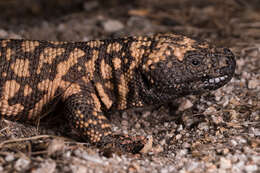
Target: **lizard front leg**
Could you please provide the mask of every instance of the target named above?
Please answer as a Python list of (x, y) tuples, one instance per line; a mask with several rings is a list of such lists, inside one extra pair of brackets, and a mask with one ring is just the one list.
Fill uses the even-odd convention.
[(112, 133), (111, 126), (110, 122), (104, 114), (101, 109), (101, 103), (96, 94), (95, 95), (95, 90), (91, 87), (86, 87), (81, 91), (74, 88), (69, 88), (65, 93), (65, 97), (68, 97), (64, 101), (65, 107), (65, 111), (66, 117), (74, 128), (76, 129), (83, 138), (89, 141), (100, 148), (112, 148), (112, 150), (135, 153), (139, 151), (144, 147), (145, 141), (142, 137), (136, 138), (125, 135), (116, 135)]

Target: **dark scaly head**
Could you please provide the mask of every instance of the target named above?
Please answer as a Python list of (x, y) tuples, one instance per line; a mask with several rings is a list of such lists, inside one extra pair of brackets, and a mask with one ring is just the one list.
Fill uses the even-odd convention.
[(217, 48), (213, 47), (206, 42), (193, 40), (193, 39), (180, 35), (168, 34), (160, 34), (155, 36), (155, 40), (151, 47), (151, 51), (144, 60), (140, 72), (142, 88), (142, 93), (144, 101), (148, 103), (163, 103), (168, 102), (178, 97), (179, 97), (191, 94), (197, 94), (220, 88), (230, 81), (234, 73), (236, 64), (234, 56), (230, 50), (226, 48)]

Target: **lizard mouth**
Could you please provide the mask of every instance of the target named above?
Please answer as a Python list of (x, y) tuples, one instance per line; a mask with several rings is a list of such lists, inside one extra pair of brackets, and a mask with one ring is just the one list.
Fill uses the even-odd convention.
[(222, 75), (224, 76), (215, 77), (211, 78), (213, 77), (208, 77), (204, 78), (203, 83), (205, 89), (211, 89), (218, 88), (222, 86), (228, 82), (230, 77), (227, 75)]

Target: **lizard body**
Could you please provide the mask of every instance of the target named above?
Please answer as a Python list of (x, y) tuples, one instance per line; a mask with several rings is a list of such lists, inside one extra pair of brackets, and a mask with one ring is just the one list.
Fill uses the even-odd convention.
[(101, 144), (113, 139), (110, 124), (106, 116), (107, 112), (136, 107), (166, 103), (183, 96), (190, 94), (195, 94), (217, 89), (230, 81), (234, 73), (236, 64), (232, 52), (225, 48), (216, 48), (203, 41), (198, 41), (181, 35), (169, 34), (159, 34), (148, 37), (132, 37), (84, 42), (63, 42), (16, 40), (0, 40), (0, 116), (11, 120), (28, 121), (33, 122), (61, 101), (64, 106), (65, 116), (72, 125), (81, 135), (94, 144)]

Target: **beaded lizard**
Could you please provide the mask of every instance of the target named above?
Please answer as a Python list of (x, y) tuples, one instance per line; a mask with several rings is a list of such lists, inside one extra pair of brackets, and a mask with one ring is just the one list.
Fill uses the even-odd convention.
[(56, 102), (61, 102), (65, 111), (64, 115), (75, 129), (87, 140), (98, 146), (103, 146), (111, 142), (127, 151), (132, 152), (140, 151), (144, 143), (141, 139), (135, 140), (128, 136), (112, 134), (110, 122), (105, 115), (109, 112), (142, 106), (167, 103), (177, 98), (190, 94), (196, 94), (220, 88), (232, 79), (236, 65), (233, 53), (228, 48), (217, 48), (204, 41), (199, 41), (185, 36), (173, 34), (159, 34), (152, 36), (139, 36), (83, 42), (61, 42), (43, 41), (4, 39), (0, 40), (0, 115), (7, 119), (25, 122), (33, 122), (55, 105)]

